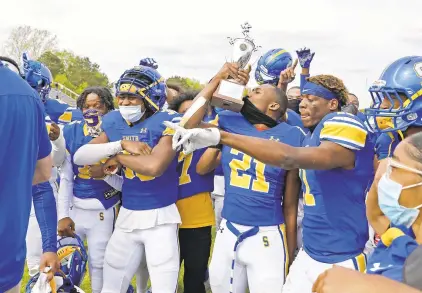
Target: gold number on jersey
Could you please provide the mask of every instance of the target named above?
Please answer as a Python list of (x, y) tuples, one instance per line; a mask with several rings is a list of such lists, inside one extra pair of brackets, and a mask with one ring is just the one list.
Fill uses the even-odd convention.
[(188, 171), (192, 162), (193, 154), (193, 153), (190, 154), (186, 156), (181, 152), (178, 157), (178, 161), (180, 164), (183, 160), (182, 170), (181, 174), (179, 178), (179, 185), (182, 185), (187, 184), (191, 182), (191, 178), (189, 174), (188, 175)]
[(102, 212), (100, 212), (99, 215), (100, 220), (103, 221), (104, 219), (104, 213)]
[(315, 200), (314, 196), (310, 193), (310, 188), (307, 179), (306, 170), (302, 169), (300, 169), (300, 176), (305, 186), (305, 190), (303, 192), (303, 201), (306, 206), (315, 206)]
[(155, 179), (155, 177), (139, 174), (135, 172), (129, 168), (125, 167), (124, 170), (124, 174), (127, 179), (132, 179), (136, 177), (140, 179), (142, 181), (150, 181), (154, 179)]
[[(89, 165), (86, 165), (82, 167), (78, 167), (78, 175), (77, 175), (79, 178), (89, 180), (87, 179), (92, 179), (90, 175)], [(92, 165), (97, 165), (105, 163), (107, 160), (108, 159), (104, 159), (99, 162)], [(103, 180), (101, 179), (97, 178), (93, 178), (97, 180)]]
[(265, 164), (247, 155), (242, 153), (235, 149), (231, 149), (231, 154), (235, 155), (242, 154), (242, 160), (232, 159), (229, 165), (231, 169), (230, 181), (230, 185), (246, 189), (250, 189), (251, 181), (251, 176), (246, 174), (239, 175), (239, 171), (246, 171), (250, 169), (252, 162), (257, 166), (255, 167), (256, 177), (252, 182), (252, 190), (259, 192), (268, 193), (269, 189), (269, 184), (266, 180), (265, 175)]

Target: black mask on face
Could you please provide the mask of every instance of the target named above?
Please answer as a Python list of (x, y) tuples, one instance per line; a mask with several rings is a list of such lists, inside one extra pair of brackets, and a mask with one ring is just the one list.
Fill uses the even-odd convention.
[(247, 119), (252, 125), (257, 124), (261, 124), (265, 125), (270, 128), (277, 126), (278, 122), (273, 119), (262, 112), (250, 101), (248, 96), (247, 96), (243, 98), (244, 104), (241, 110), (241, 114), (245, 117), (243, 118)]
[(301, 101), (300, 99), (292, 99), (288, 100), (288, 109), (290, 109), (299, 114), (300, 114), (299, 109), (299, 105)]

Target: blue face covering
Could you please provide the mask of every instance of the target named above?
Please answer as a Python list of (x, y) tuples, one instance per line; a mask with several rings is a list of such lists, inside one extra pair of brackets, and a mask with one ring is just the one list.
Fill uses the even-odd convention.
[(390, 159), (389, 159), (387, 171), (381, 178), (378, 184), (378, 198), (380, 209), (393, 225), (398, 226), (406, 226), (408, 229), (414, 223), (420, 213), (419, 208), (422, 207), (422, 204), (412, 208), (403, 207), (399, 203), (400, 194), (402, 190), (422, 185), (422, 182), (404, 187), (400, 184), (390, 179), (391, 168), (393, 164), (395, 167), (405, 169), (415, 173), (422, 174), (420, 171), (403, 165)]

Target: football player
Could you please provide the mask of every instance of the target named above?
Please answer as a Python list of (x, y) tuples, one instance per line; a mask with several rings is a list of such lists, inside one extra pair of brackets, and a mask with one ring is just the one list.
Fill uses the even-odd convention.
[(418, 100), (416, 100), (420, 95), (422, 75), (422, 56), (407, 56), (399, 59), (395, 61), (384, 70), (379, 79), (369, 88), (373, 101), (372, 107), (365, 109), (365, 113), (368, 118), (369, 125), (375, 133), (379, 133), (375, 146), (376, 156), (379, 161), (391, 156), (395, 148), (402, 139), (418, 131), (422, 125), (413, 113), (418, 110)]
[[(37, 61), (29, 60), (24, 52), (23, 57), (24, 70), (23, 71), (25, 79), (32, 88), (37, 91), (43, 102), (45, 119), (53, 150), (52, 154), (53, 166), (62, 161), (65, 153), (63, 140), (60, 129), (51, 119), (50, 114), (57, 119), (57, 111), (54, 111), (60, 103), (55, 100), (47, 99), (50, 88), (50, 84), (52, 80), (52, 76), (50, 71), (44, 64)], [(42, 244), (41, 233), (33, 206), (32, 205), (26, 240), (27, 246), (27, 264), (29, 276), (33, 276), (39, 272), (39, 263), (42, 253)], [(49, 181), (32, 186), (32, 193), (42, 197), (54, 199), (57, 195), (58, 189), (56, 181), (57, 175), (57, 169), (52, 167), (52, 173)]]
[[(295, 78), (295, 68), (297, 64), (297, 59), (293, 64), (291, 55), (283, 49), (278, 50), (271, 50), (262, 56), (260, 60), (269, 60), (264, 64), (260, 64), (255, 73), (255, 78), (261, 75), (266, 76), (260, 71), (267, 72), (271, 72), (271, 78), (259, 79), (259, 84), (268, 83), (274, 85), (287, 92), (288, 104), (288, 108), (283, 119), (290, 125), (300, 127), (303, 131), (308, 132), (308, 129), (304, 128), (304, 127), (299, 114), (300, 95), (300, 87), (293, 87), (287, 90), (288, 84), (290, 84)], [(314, 55), (309, 49), (305, 48), (296, 52), (302, 68), (301, 82), (302, 84), (305, 77), (309, 77), (309, 68)], [(300, 190), (299, 195), (298, 211), (297, 228), (297, 241), (298, 249), (302, 248), (302, 224), (304, 212), (303, 211), (303, 202), (302, 193)]]
[[(399, 142), (405, 138), (422, 130), (422, 124), (418, 117), (422, 115), (422, 104), (420, 100), (422, 95), (422, 57), (414, 56), (400, 58), (387, 67), (382, 74), (379, 81), (375, 82), (369, 89), (374, 101), (372, 107), (364, 110), (368, 118), (369, 125), (375, 132), (380, 134), (376, 142), (375, 150), (380, 165), (387, 158), (391, 156)], [(388, 222), (384, 221), (385, 217), (381, 217), (381, 212), (378, 207), (377, 192), (377, 179), (375, 179), (368, 194), (367, 207), (367, 214), (369, 222), (377, 234), (382, 235), (388, 227)]]
[[(338, 112), (347, 102), (347, 91), (342, 81), (331, 75), (316, 75), (308, 78), (303, 86), (300, 108), (301, 117), (305, 127), (309, 128), (312, 132), (307, 134), (301, 147), (294, 147), (281, 142), (240, 135), (212, 128), (187, 130), (177, 125), (170, 125), (178, 130), (174, 137), (174, 148), (183, 145), (186, 154), (195, 149), (221, 143), (257, 159), (263, 163), (288, 169), (301, 168), (302, 189), (304, 193), (303, 246), (290, 269), (283, 292), (311, 292), (312, 285), (320, 273), (334, 264), (351, 268), (361, 271), (365, 270), (366, 260), (363, 250), (368, 237), (368, 229), (365, 212), (365, 190), (373, 170), (372, 162), (373, 150), (367, 146), (367, 132), (364, 126), (354, 115)], [(186, 125), (190, 128), (199, 122), (196, 115)], [(232, 69), (224, 78), (229, 74), (239, 79), (239, 73)], [(201, 100), (211, 98), (203, 94)], [(209, 85), (206, 89), (211, 90)]]
[[(296, 224), (299, 183), (298, 170), (287, 171), (279, 167), (269, 166), (235, 148), (223, 146), (221, 158), (225, 176), (226, 190), (222, 215), (223, 219), (216, 237), (210, 269), (210, 284), (213, 292), (244, 292), (247, 285), (251, 292), (281, 292), (289, 264), (289, 257), (293, 258), (296, 245)], [(300, 146), (304, 133), (298, 128), (279, 121), (286, 111), (287, 105), (287, 97), (283, 91), (272, 85), (265, 84), (258, 87), (243, 99), (245, 103), (240, 114), (227, 111), (219, 112), (214, 123), (220, 128), (228, 132), (251, 137), (257, 137), (267, 140), (282, 141), (291, 146)], [(209, 99), (218, 86), (220, 80), (228, 77), (230, 71), (237, 71), (236, 64), (226, 64), (198, 96)], [(243, 77), (248, 74), (244, 71), (240, 71)]]
[(152, 286), (158, 292), (172, 292), (176, 290), (179, 268), (178, 225), (181, 221), (176, 202), (178, 194), (179, 176), (177, 169), (176, 152), (172, 150), (171, 141), (172, 130), (164, 128), (163, 121), (178, 121), (180, 115), (173, 111), (160, 111), (166, 100), (165, 84), (160, 74), (151, 67), (137, 66), (124, 72), (116, 84), (116, 92), (119, 110), (110, 112), (103, 117), (101, 126), (102, 130), (101, 134), (79, 149), (73, 157), (76, 165), (91, 165), (106, 157), (113, 156), (103, 165), (108, 174), (119, 165), (123, 166), (122, 204), (113, 234), (107, 246), (104, 263), (104, 280), (102, 293), (126, 292), (131, 280), (142, 261), (146, 258)]
[[(212, 240), (211, 235), (211, 229), (215, 222), (213, 207), (211, 199), (211, 193), (213, 189), (214, 176), (213, 172), (202, 175), (197, 172), (196, 167), (205, 150), (204, 148), (186, 156), (182, 153), (179, 154), (178, 160), (180, 165), (179, 190), (179, 196), (176, 204), (180, 213), (182, 222), (179, 232), (180, 254), (180, 262), (184, 261), (184, 278), (183, 280), (185, 293), (206, 293), (203, 279), (207, 270)], [(170, 104), (169, 109), (176, 111), (183, 115), (192, 104), (197, 92), (187, 92), (180, 95)]]
[(101, 132), (101, 117), (110, 111), (114, 110), (113, 97), (108, 88), (96, 87), (89, 87), (82, 92), (77, 101), (77, 108), (83, 112), (84, 122), (73, 122), (64, 126), (63, 135), (66, 143), (67, 157), (61, 168), (61, 180), (58, 201), (58, 213), (59, 218), (58, 229), (59, 235), (72, 236), (75, 232), (84, 242), (85, 238), (88, 244), (89, 268), (92, 292), (97, 293), (101, 292), (103, 281), (103, 269), (104, 257), (107, 244), (112, 234), (117, 213), (117, 205), (120, 201), (120, 192), (106, 183), (114, 180), (115, 175), (105, 176), (100, 162), (91, 166), (80, 166), (75, 164), (73, 158), (76, 151), (82, 146), (88, 143), (94, 138), (99, 136)]
[(42, 231), (42, 249), (44, 253), (40, 262), (40, 269), (50, 266), (53, 273), (58, 269), (59, 264), (56, 252), (56, 229), (57, 217), (54, 196), (46, 196), (32, 192), (31, 198), (31, 185), (48, 181), (52, 163), (50, 155), (51, 146), (45, 126), (42, 105), (38, 95), (21, 77), (4, 65), (3, 60), (14, 65), (17, 63), (7, 58), (0, 57), (0, 108), (0, 118), (1, 132), (4, 137), (0, 146), (0, 163), (3, 167), (8, 166), (7, 171), (2, 171), (0, 186), (0, 233), (2, 240), (0, 255), (0, 292), (16, 293), (21, 291), (19, 284), (24, 271), (26, 248), (24, 240), (27, 231), (31, 202), (34, 202), (35, 210)]
[(77, 120), (82, 120), (82, 114), (80, 111), (76, 111), (67, 104), (57, 99), (50, 98), (49, 95), (51, 88), (51, 84), (53, 80), (52, 74), (46, 65), (38, 61), (30, 60), (27, 53), (23, 53), (23, 63), (25, 78), (31, 86), (38, 91), (43, 102), (45, 110), (52, 122), (65, 124)]
[(419, 132), (408, 137), (398, 144), (392, 156), (381, 163), (378, 169), (374, 185), (378, 193), (372, 193), (367, 201), (372, 203), (368, 207), (368, 218), (373, 225), (377, 232), (381, 234), (381, 239), (368, 261), (367, 273), (381, 275), (397, 281), (403, 282), (403, 269), (406, 258), (419, 246), (418, 242), (422, 237), (422, 216), (420, 212), (422, 205), (422, 133)]

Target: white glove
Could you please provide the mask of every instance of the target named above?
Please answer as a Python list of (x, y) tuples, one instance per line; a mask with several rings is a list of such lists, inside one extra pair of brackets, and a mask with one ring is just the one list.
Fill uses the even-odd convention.
[(183, 154), (187, 155), (198, 149), (206, 148), (206, 147), (218, 145), (220, 141), (220, 132), (218, 128), (207, 128), (203, 129), (197, 128), (188, 130), (176, 124), (166, 121), (163, 123), (168, 127), (176, 131), (173, 137), (173, 150), (180, 150), (180, 147), (183, 146)]

